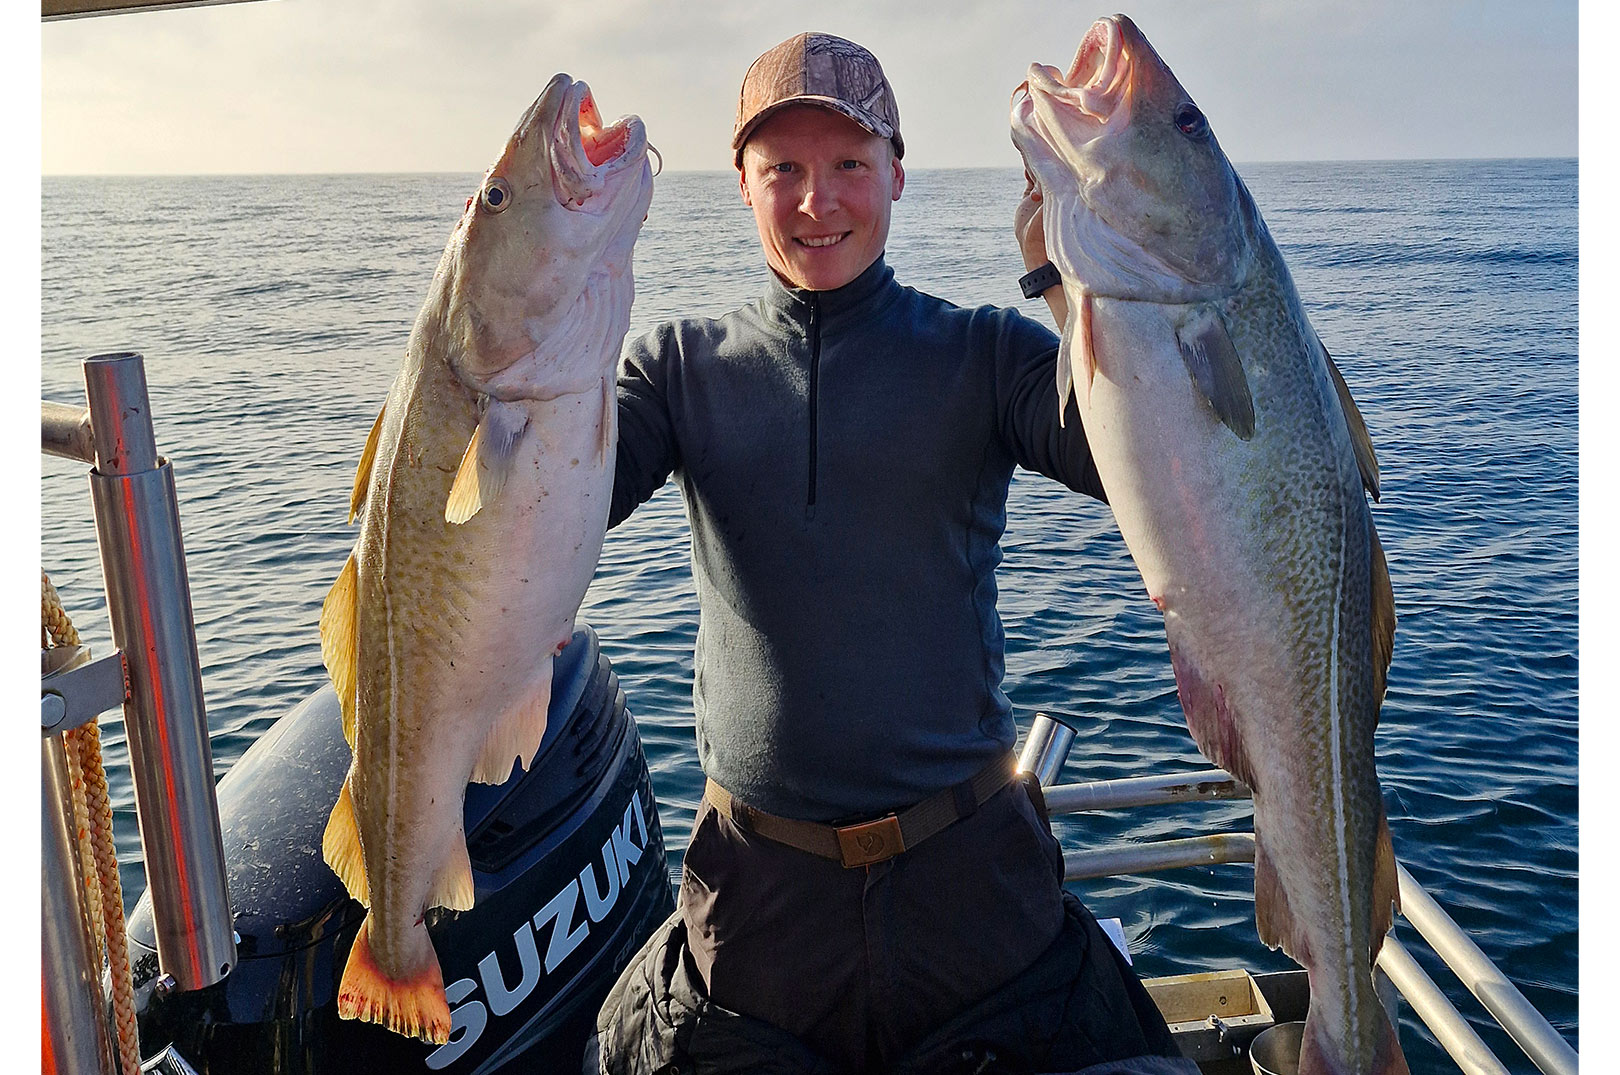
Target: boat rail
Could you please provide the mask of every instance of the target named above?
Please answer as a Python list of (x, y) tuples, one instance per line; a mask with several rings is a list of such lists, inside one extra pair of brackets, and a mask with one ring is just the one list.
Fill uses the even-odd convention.
[[(1577, 1053), (1403, 866), (1398, 866), (1400, 913), (1544, 1075), (1577, 1075), (1579, 1060)], [(1253, 798), (1249, 788), (1223, 769), (1205, 770), (1042, 787), (1048, 811), (1052, 815), (1186, 803)], [(1254, 862), (1255, 840), (1253, 832), (1223, 832), (1194, 837), (1142, 842), (1065, 853), (1065, 881), (1154, 872), (1176, 868)], [(1391, 930), (1376, 963), (1466, 1075), (1505, 1075), (1509, 1072)], [(1020, 761), (1020, 768), (1056, 774), (1074, 736), (1072, 729), (1060, 740), (1045, 741), (1052, 726), (1067, 726), (1041, 713), (1033, 724)], [(1039, 770), (1029, 761), (1041, 758)]]
[(73, 829), (63, 734), (108, 710), (122, 706), (144, 862), (153, 909), (161, 983), (168, 988), (197, 990), (221, 981), (235, 964), (236, 955), (193, 615), (172, 468), (156, 451), (142, 355), (122, 352), (92, 356), (82, 363), (88, 407), (42, 403), (42, 451), (91, 465), (89, 480), (114, 652), (92, 662), (86, 646), (49, 648), (42, 654), (42, 950), (45, 1069), (66, 1072), (114, 1072), (96, 943), (90, 935)]

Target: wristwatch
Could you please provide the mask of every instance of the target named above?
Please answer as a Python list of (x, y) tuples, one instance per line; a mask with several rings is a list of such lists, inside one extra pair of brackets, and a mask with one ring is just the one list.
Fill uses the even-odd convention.
[(1052, 287), (1061, 283), (1061, 275), (1052, 263), (1048, 262), (1019, 278), (1019, 286), (1025, 298), (1036, 298)]

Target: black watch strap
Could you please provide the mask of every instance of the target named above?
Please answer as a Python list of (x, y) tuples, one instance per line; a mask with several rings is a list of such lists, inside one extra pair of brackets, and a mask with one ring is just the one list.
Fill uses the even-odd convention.
[(1019, 286), (1025, 298), (1036, 298), (1052, 287), (1061, 283), (1061, 275), (1052, 263), (1048, 262), (1019, 278)]

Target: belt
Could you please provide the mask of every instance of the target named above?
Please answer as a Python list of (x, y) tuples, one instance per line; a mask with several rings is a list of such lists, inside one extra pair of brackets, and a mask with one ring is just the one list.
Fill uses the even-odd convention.
[(1013, 779), (1016, 758), (1010, 753), (999, 758), (970, 779), (947, 788), (906, 809), (870, 821), (840, 826), (774, 816), (740, 801), (712, 779), (707, 781), (705, 796), (715, 809), (745, 830), (853, 868), (881, 862), (913, 847), (970, 814)]

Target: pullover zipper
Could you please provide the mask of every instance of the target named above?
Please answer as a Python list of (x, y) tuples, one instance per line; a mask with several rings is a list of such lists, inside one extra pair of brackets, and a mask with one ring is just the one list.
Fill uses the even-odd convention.
[(810, 348), (808, 399), (808, 420), (809, 454), (807, 500), (807, 520), (814, 517), (817, 488), (817, 454), (818, 392), (820, 345), (819, 299), (813, 294), (810, 300), (809, 322), (807, 335)]

